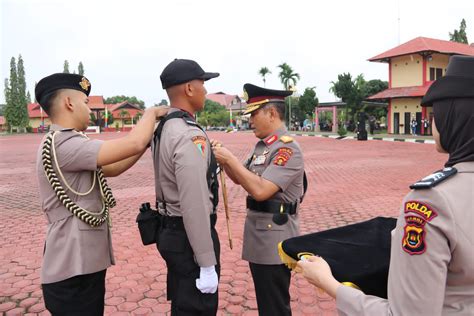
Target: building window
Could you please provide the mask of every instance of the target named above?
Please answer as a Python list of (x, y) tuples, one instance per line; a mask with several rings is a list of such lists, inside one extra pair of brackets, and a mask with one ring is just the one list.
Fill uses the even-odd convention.
[(430, 79), (428, 80), (432, 81), (436, 80), (442, 77), (443, 75), (443, 70), (442, 68), (438, 68), (430, 67)]

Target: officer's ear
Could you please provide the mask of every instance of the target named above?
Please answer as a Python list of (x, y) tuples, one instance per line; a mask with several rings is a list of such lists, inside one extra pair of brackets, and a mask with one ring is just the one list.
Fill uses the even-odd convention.
[(277, 118), (279, 118), (279, 115), (277, 110), (275, 106), (271, 106), (269, 110), (270, 110), (270, 119), (272, 122)]
[(66, 93), (69, 91), (61, 90), (60, 90), (55, 97), (54, 102), (54, 108), (53, 112), (56, 112), (56, 110), (65, 110), (71, 112), (73, 111), (73, 104), (74, 102), (72, 97), (70, 93)]
[(187, 97), (192, 97), (194, 94), (194, 88), (192, 84), (192, 82), (188, 82), (184, 84), (184, 92)]

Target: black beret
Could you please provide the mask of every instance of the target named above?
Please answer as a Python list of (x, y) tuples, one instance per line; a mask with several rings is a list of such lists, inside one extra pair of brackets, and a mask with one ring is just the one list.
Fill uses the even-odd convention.
[(202, 69), (198, 63), (192, 60), (182, 59), (175, 59), (169, 64), (165, 67), (160, 76), (161, 81), (163, 89), (166, 89), (173, 86), (191, 81), (197, 79), (205, 80), (205, 81), (219, 76), (219, 73), (212, 73), (206, 72)]
[(434, 82), (432, 84), (423, 98), (421, 102), (421, 106), (432, 106), (434, 102), (442, 99), (463, 98), (474, 98), (474, 56), (458, 56), (456, 55), (451, 57), (445, 75)]
[(48, 106), (47, 102), (54, 92), (60, 89), (71, 89), (80, 91), (84, 93), (89, 96), (91, 89), (91, 85), (89, 81), (86, 77), (76, 74), (60, 73), (56, 73), (49, 76), (45, 77), (39, 81), (35, 88), (35, 97), (37, 102), (44, 108)]
[(247, 103), (247, 106), (244, 114), (250, 113), (258, 109), (265, 104), (269, 102), (284, 102), (285, 98), (294, 92), (287, 90), (275, 90), (263, 88), (249, 83), (244, 84), (244, 92)]

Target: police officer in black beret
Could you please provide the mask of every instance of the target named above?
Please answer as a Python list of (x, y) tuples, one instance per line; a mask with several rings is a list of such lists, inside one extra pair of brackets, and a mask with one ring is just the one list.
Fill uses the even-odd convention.
[(168, 109), (155, 107), (147, 109), (135, 128), (127, 135), (119, 139), (104, 141), (96, 139), (90, 139), (82, 132), (88, 128), (90, 110), (88, 103), (91, 84), (86, 77), (74, 74), (57, 73), (41, 79), (35, 89), (36, 99), (52, 121), (51, 131), (43, 138), (37, 157), (37, 175), (39, 183), (40, 204), (48, 223), (41, 273), (41, 280), (45, 306), (54, 315), (102, 315), (104, 311), (105, 279), (107, 268), (114, 264), (110, 228), (110, 218), (109, 211), (116, 203), (104, 177), (118, 175), (130, 168), (143, 154), (152, 136), (156, 119), (166, 114)]

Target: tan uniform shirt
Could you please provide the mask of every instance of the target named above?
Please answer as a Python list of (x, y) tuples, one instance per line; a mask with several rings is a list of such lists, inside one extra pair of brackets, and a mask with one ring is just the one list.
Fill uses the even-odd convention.
[[(300, 147), (295, 140), (290, 137), (290, 141), (286, 143), (281, 140), (281, 136), (288, 136), (286, 129), (279, 129), (270, 136), (265, 139), (258, 142), (253, 153), (249, 159), (251, 159), (249, 170), (267, 180), (277, 185), (281, 190), (269, 199), (284, 202), (295, 202), (301, 198), (303, 191), (303, 179), (304, 167), (303, 158)], [(242, 258), (250, 262), (260, 264), (281, 264), (281, 260), (278, 254), (278, 243), (286, 239), (299, 235), (299, 223), (298, 214), (288, 215), (288, 222), (282, 225), (278, 225), (273, 222), (271, 213), (258, 212), (247, 209), (247, 215), (245, 223), (243, 241), (243, 253)]]
[[(106, 223), (98, 227), (92, 227), (76, 217), (60, 202), (45, 175), (41, 158), (42, 144), (37, 155), (37, 173), (39, 184), (39, 194), (42, 209), (45, 213), (48, 223), (41, 275), (41, 282), (45, 284), (57, 282), (74, 276), (97, 272), (105, 269), (114, 263), (110, 232)], [(89, 139), (81, 134), (71, 130), (60, 131), (64, 128), (57, 125), (52, 125), (51, 130), (58, 131), (55, 136), (55, 145), (58, 163), (66, 180), (71, 187), (78, 192), (85, 192), (90, 189), (92, 182), (92, 171), (97, 170), (97, 156), (103, 141)], [(85, 196), (79, 196), (70, 192), (60, 180), (68, 196), (79, 206), (91, 212), (99, 212), (102, 207), (99, 186), (97, 182), (91, 193)], [(54, 161), (53, 167), (59, 177)]]
[(355, 289), (343, 286), (337, 290), (337, 307), (340, 315), (474, 315), (474, 162), (464, 162), (454, 166), (459, 172), (430, 189), (420, 189), (410, 192), (404, 199), (396, 228), (392, 234), (391, 258), (388, 285), (388, 300), (366, 295)]
[[(167, 216), (182, 216), (187, 236), (194, 253), (197, 264), (202, 267), (212, 266), (217, 263), (210, 231), (210, 215), (213, 210), (211, 199), (213, 195), (209, 192), (206, 176), (210, 158), (210, 143), (205, 133), (196, 126), (190, 125), (180, 118), (167, 120), (162, 132), (159, 150), (155, 150), (155, 183), (157, 199), (166, 202)], [(177, 109), (172, 108), (169, 113), (177, 111)]]

